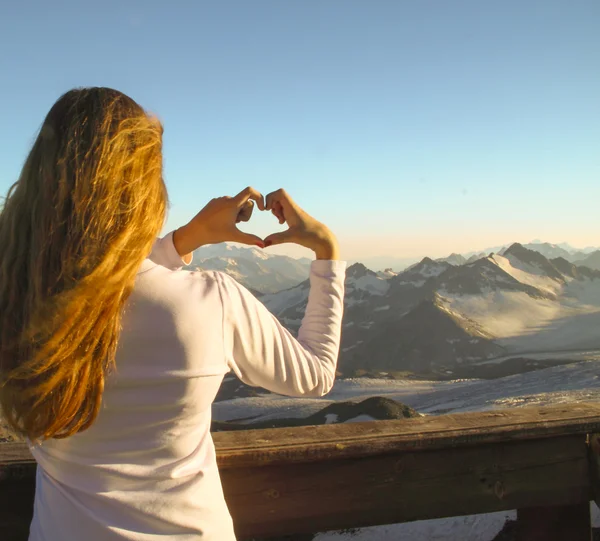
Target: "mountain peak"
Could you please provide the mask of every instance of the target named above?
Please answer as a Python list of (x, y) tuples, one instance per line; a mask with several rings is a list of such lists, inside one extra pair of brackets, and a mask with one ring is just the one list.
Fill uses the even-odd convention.
[(513, 265), (515, 265), (515, 260), (529, 266), (529, 268), (533, 267), (536, 268), (544, 274), (549, 277), (559, 281), (564, 281), (564, 277), (560, 271), (545, 256), (538, 252), (527, 248), (519, 243), (514, 243), (504, 252), (504, 256), (510, 260)]
[(516, 242), (512, 244), (505, 250), (504, 254), (513, 253), (516, 255), (519, 253), (521, 253), (526, 250), (526, 251), (530, 251), (526, 249), (525, 249), (521, 243)]
[(426, 280), (440, 275), (448, 269), (454, 266), (445, 261), (435, 261), (428, 257), (425, 257), (419, 262), (408, 268), (397, 276), (398, 280), (401, 282), (410, 282)]
[(459, 266), (464, 265), (467, 261), (467, 260), (463, 255), (455, 253), (451, 253), (448, 257), (436, 259), (437, 262), (445, 262), (450, 264), (454, 266)]
[(371, 275), (372, 276), (376, 276), (375, 272), (367, 268), (363, 263), (357, 262), (352, 265), (348, 268), (346, 273), (347, 277), (359, 278), (363, 276)]
[(559, 257), (551, 260), (551, 262), (563, 275), (573, 277), (575, 278), (579, 276), (576, 265), (568, 261), (564, 257)]

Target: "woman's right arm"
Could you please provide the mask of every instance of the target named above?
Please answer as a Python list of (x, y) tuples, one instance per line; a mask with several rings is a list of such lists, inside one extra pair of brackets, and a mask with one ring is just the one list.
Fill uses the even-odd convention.
[(328, 228), (301, 209), (283, 189), (268, 194), (265, 204), (261, 194), (250, 187), (233, 198), (221, 198), (211, 201), (174, 239), (178, 253), (184, 254), (202, 245), (230, 240), (259, 244), (256, 237), (240, 232), (235, 226), (251, 198), (257, 202), (260, 210), (270, 210), (281, 224), (287, 223), (288, 229), (268, 236), (264, 240), (264, 247), (284, 243), (296, 243), (314, 251), (317, 260), (311, 264), (308, 302), (297, 339), (243, 286), (224, 273), (215, 273), (221, 297), (224, 352), (227, 365), (243, 382), (282, 394), (297, 396), (321, 396), (330, 390), (334, 382), (340, 342), (346, 262), (339, 261), (338, 241)]
[(277, 393), (294, 396), (321, 396), (329, 392), (334, 383), (339, 351), (344, 297), (345, 262), (340, 261), (337, 240), (328, 228), (303, 211), (283, 189), (267, 195), (265, 209), (271, 210), (281, 223), (287, 223), (289, 229), (268, 236), (265, 240), (265, 246), (290, 242), (302, 245), (314, 251), (317, 259), (311, 263), (308, 301), (297, 339), (246, 289), (229, 276), (220, 273), (220, 288), (222, 297), (224, 338), (226, 361), (233, 372), (245, 383), (264, 388)]
[(223, 329), (226, 361), (230, 369), (245, 383), (289, 396), (321, 396), (329, 392), (334, 382), (338, 358), (343, 310), (345, 262), (332, 260), (316, 260), (311, 264), (308, 302), (297, 339), (244, 287), (226, 274), (217, 273), (223, 308)]

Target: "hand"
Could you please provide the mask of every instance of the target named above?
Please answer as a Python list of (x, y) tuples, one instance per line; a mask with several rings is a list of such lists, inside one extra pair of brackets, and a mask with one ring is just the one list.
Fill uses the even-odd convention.
[(315, 251), (317, 259), (339, 259), (339, 249), (336, 237), (326, 226), (312, 217), (299, 207), (282, 188), (266, 196), (266, 210), (270, 210), (278, 220), (280, 224), (286, 223), (289, 227), (287, 230), (269, 235), (264, 239), (265, 247), (285, 243), (295, 243)]
[(264, 247), (263, 241), (260, 237), (240, 231), (235, 225), (240, 222), (247, 222), (252, 214), (255, 200), (260, 211), (265, 209), (263, 196), (255, 189), (248, 187), (234, 197), (225, 196), (213, 199), (187, 224), (175, 231), (173, 240), (177, 251), (184, 259), (195, 250), (204, 245), (225, 242), (236, 242)]

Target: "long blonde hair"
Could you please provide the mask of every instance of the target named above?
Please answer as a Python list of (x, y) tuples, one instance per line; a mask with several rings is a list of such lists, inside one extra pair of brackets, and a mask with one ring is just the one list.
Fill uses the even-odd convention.
[(162, 176), (162, 126), (128, 96), (109, 88), (86, 88), (68, 91), (52, 107), (26, 160), (19, 179), (9, 190), (0, 217), (0, 405), (4, 418), (17, 433), (35, 440), (66, 437), (86, 429), (94, 422), (99, 410), (106, 376), (114, 367), (114, 360), (124, 304), (132, 290), (137, 271), (163, 225), (167, 203), (167, 196)]

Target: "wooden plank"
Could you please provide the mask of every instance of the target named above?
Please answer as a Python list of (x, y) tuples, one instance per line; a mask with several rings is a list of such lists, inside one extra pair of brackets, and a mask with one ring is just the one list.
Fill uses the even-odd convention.
[(30, 479), (35, 476), (36, 463), (29, 451), (28, 445), (21, 443), (0, 443), (0, 482), (11, 480)]
[[(382, 524), (512, 509), (531, 505), (546, 506), (588, 502), (591, 496), (585, 436), (577, 436), (418, 452), (408, 452), (352, 459), (228, 469), (221, 473), (227, 501), (240, 539)], [(26, 541), (32, 508), (34, 483), (32, 477), (0, 480), (0, 525), (12, 541)]]
[(550, 407), (520, 408), (509, 410), (457, 414), (387, 421), (226, 432), (220, 432), (213, 435), (218, 454), (219, 465), (221, 469), (268, 464), (300, 462), (364, 457), (392, 452), (429, 450), (499, 442), (516, 441), (574, 434), (586, 434), (600, 431), (600, 403), (577, 403)]
[(517, 510), (517, 516), (516, 541), (591, 541), (592, 537), (590, 510), (589, 502), (573, 505), (546, 507), (534, 507)]
[(272, 465), (255, 468), (224, 469), (221, 474), (227, 501), (240, 539), (312, 532), (490, 512), (535, 506), (548, 506), (588, 503), (591, 497), (585, 436), (566, 436), (560, 438), (491, 444), (481, 446), (413, 452), (340, 460)]
[[(559, 435), (600, 433), (600, 403), (578, 403), (547, 407), (520, 408), (499, 411), (466, 413), (388, 421), (225, 432), (212, 434), (218, 454), (218, 462), (221, 469), (269, 464), (353, 458), (393, 452), (427, 450), (489, 443), (553, 437)], [(0, 443), (0, 476), (9, 474), (5, 470), (20, 467), (32, 460), (27, 445), (23, 443)]]

